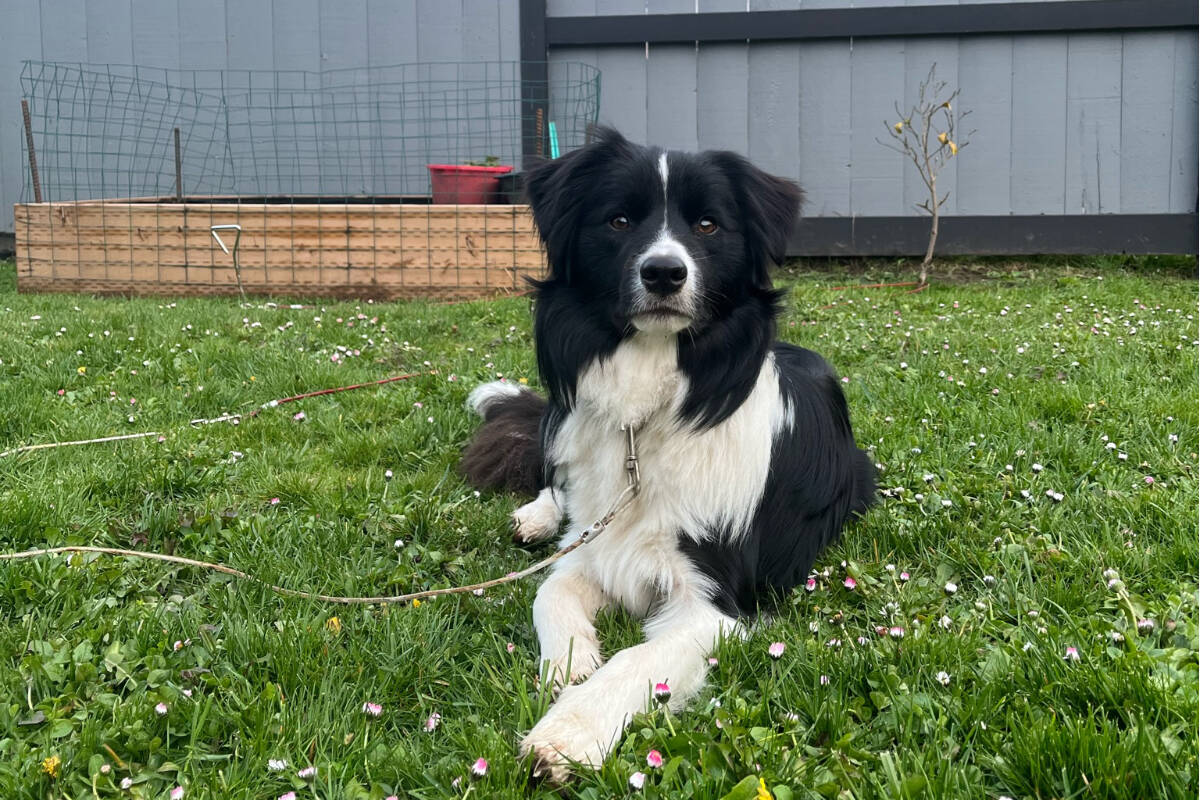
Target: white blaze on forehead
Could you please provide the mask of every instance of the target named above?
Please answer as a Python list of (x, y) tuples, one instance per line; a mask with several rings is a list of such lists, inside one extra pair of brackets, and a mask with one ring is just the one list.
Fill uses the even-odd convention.
[(659, 161), (659, 172), (661, 177), (664, 197), (664, 228), (666, 224), (668, 211), (666, 206), (667, 200), (668, 174), (668, 156), (666, 150), (660, 154)]

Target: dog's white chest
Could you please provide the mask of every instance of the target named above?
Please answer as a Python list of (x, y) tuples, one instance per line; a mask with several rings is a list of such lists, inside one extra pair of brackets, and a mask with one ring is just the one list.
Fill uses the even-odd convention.
[(640, 611), (696, 577), (677, 547), (680, 535), (698, 540), (720, 529), (735, 537), (746, 529), (761, 497), (769, 471), (772, 438), (782, 425), (790, 421), (780, 398), (773, 360), (767, 359), (754, 390), (738, 410), (720, 424), (699, 432), (679, 423), (676, 412), (686, 392), (687, 380), (678, 370), (674, 336), (667, 343), (633, 337), (609, 359), (586, 370), (578, 382), (576, 406), (556, 434), (550, 455), (567, 483), (562, 499), (571, 523), (567, 537), (601, 516), (625, 486), (625, 439), (620, 426), (632, 424), (636, 428), (642, 479), (642, 492), (603, 535), (580, 552), (594, 578), (610, 594), (632, 610)]

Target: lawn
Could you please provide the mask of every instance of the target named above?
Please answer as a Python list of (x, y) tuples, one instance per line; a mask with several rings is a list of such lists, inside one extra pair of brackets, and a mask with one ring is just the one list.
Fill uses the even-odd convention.
[[(814, 582), (747, 639), (723, 642), (705, 694), (686, 713), (641, 715), (602, 772), (585, 774), (570, 791), (585, 799), (626, 795), (631, 773), (646, 772), (645, 797), (754, 798), (759, 778), (775, 798), (1194, 798), (1197, 793), (1197, 285), (1193, 268), (1149, 272), (1092, 261), (945, 278), (921, 294), (898, 288), (834, 290), (836, 283), (897, 279), (881, 269), (850, 276), (792, 270), (781, 336), (821, 351), (843, 375), (858, 439), (880, 464), (884, 501), (821, 558)], [(500, 376), (536, 385), (527, 299), (453, 305), (329, 303), (298, 310), (233, 300), (129, 300), (17, 295), (12, 264), (0, 265), (0, 447), (155, 430), (164, 436), (0, 457), (0, 552), (74, 543), (165, 552), (232, 565), (279, 585), (343, 595), (393, 594), (499, 576), (541, 557), (511, 546), (505, 521), (517, 498), (473, 493), (454, 472), (458, 454), (475, 425), (463, 406), (469, 388)], [(261, 586), (191, 567), (81, 555), (0, 563), (0, 797), (165, 797), (181, 786), (187, 798), (332, 798), (555, 797), (547, 787), (528, 787), (513, 745), (550, 702), (536, 687), (530, 607), (537, 581), (413, 606), (337, 606), (276, 596)], [(407, 373), (411, 380), (269, 408), (242, 423), (189, 427), (188, 420), (257, 408), (271, 399)], [(614, 611), (599, 621), (607, 653), (638, 641), (637, 623)], [(468, 777), (476, 758), (488, 759), (486, 778)], [(663, 754), (662, 768), (646, 765), (650, 749)], [(787, 645), (778, 661), (767, 654), (774, 641)]]

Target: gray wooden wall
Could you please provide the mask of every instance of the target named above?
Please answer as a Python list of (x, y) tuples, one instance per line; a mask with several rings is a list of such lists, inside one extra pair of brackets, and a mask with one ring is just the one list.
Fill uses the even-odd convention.
[(26, 168), (22, 158), (19, 78), (23, 59), (119, 64), (181, 69), (323, 70), (348, 67), (381, 66), (419, 61), (518, 61), (520, 57), (518, 0), (0, 0), (0, 231), (13, 231), (12, 204), (18, 201)]
[[(1197, 205), (1197, 40), (1194, 32), (888, 39), (797, 43), (667, 45), (554, 49), (551, 60), (592, 63), (602, 71), (600, 118), (637, 140), (678, 148), (738, 149), (769, 170), (801, 180), (808, 193), (807, 215), (913, 215), (921, 187), (913, 170), (878, 142), (895, 100), (909, 102), (932, 61), (938, 62), (940, 76), (962, 89), (960, 107), (970, 109), (971, 144), (939, 179), (951, 193), (945, 213), (961, 215), (1195, 212)], [(519, 60), (519, 0), (0, 0), (0, 231), (12, 231), (11, 204), (19, 199), (25, 169), (20, 147), (19, 74), (23, 58), (194, 69), (324, 69), (394, 64), (413, 61)], [(549, 15), (672, 13), (799, 7), (800, 0), (547, 0)], [(839, 0), (803, 0), (803, 8), (845, 5)], [(904, 0), (855, 0), (855, 6), (896, 4)]]
[[(951, 192), (943, 213), (966, 215), (1130, 213), (1183, 213), (1197, 210), (1197, 32), (1164, 32), (872, 39), (809, 42), (680, 44), (553, 49), (552, 58), (592, 63), (602, 70), (601, 119), (637, 141), (684, 149), (727, 148), (744, 153), (765, 168), (800, 181), (808, 193), (807, 216), (912, 216), (925, 190), (911, 165), (875, 141), (886, 136), (884, 120), (894, 121), (893, 102), (910, 105), (932, 62), (938, 64), (938, 77), (961, 89), (960, 108), (972, 110), (963, 127), (976, 130), (967, 148), (943, 172), (938, 184)], [(550, 16), (766, 10), (846, 6), (829, 0), (547, 0)], [(855, 0), (853, 6), (900, 5), (904, 0)], [(931, 5), (939, 0), (909, 0), (908, 5)]]

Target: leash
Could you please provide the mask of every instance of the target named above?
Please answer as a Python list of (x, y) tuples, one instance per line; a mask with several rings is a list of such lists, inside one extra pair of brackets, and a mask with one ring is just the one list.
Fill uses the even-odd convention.
[(418, 601), (439, 596), (475, 592), (481, 593), (486, 589), (514, 582), (540, 571), (601, 535), (616, 517), (630, 504), (640, 491), (641, 477), (633, 426), (622, 426), (622, 432), (626, 434), (626, 456), (624, 461), (627, 483), (602, 516), (581, 532), (575, 541), (546, 558), (522, 570), (484, 582), (463, 586), (429, 590), (399, 595), (371, 597), (344, 597), (302, 591), (271, 584), (246, 572), (221, 564), (158, 553), (94, 546), (67, 546), (29, 550), (16, 553), (0, 554), (0, 561), (15, 560), (65, 553), (90, 553), (153, 560), (201, 568), (225, 574), (263, 586), (280, 595), (346, 605), (396, 603)]
[[(415, 378), (426, 373), (409, 373), (360, 384), (324, 389), (272, 400), (245, 414), (239, 413), (229, 413), (213, 418), (192, 419), (187, 425), (194, 428), (224, 422), (238, 425), (242, 420), (254, 418), (264, 410), (307, 398), (367, 388)], [(164, 437), (166, 432), (149, 431), (144, 432), (71, 441), (53, 442), (22, 446), (0, 452), (0, 458), (38, 450), (144, 438), (153, 436)], [(427, 374), (436, 374), (434, 370)]]

